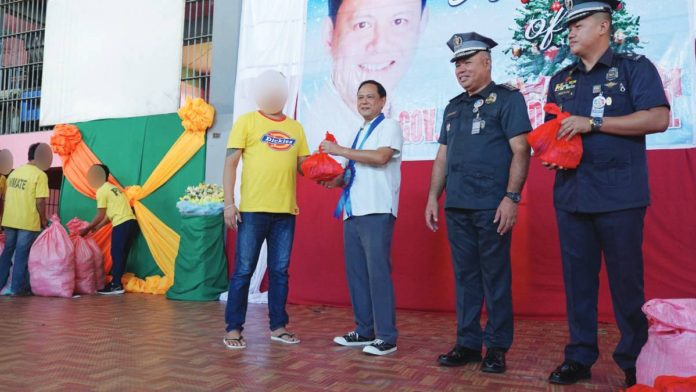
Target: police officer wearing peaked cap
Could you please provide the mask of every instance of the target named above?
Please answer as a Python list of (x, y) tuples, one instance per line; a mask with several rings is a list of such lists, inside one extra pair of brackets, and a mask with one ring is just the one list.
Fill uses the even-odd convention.
[(669, 106), (660, 77), (654, 65), (642, 55), (614, 53), (610, 47), (611, 29), (611, 14), (620, 4), (614, 0), (588, 1), (566, 1), (570, 51), (578, 58), (577, 62), (562, 70), (551, 79), (548, 91), (548, 102), (553, 102), (572, 115), (563, 121), (558, 138), (582, 137), (584, 151), (582, 161), (575, 171), (548, 165), (557, 171), (554, 189), (554, 199), (560, 240), (566, 295), (570, 341), (565, 350), (565, 360), (549, 377), (550, 383), (569, 384), (591, 377), (590, 368), (598, 358), (597, 329), (598, 275), (603, 254), (610, 285), (615, 317), (622, 336), (612, 356), (624, 372), (627, 386), (635, 384), (635, 361), (647, 337), (647, 321), (641, 309), (644, 302), (642, 245), (644, 216), (649, 202), (648, 177), (646, 155), (646, 134), (665, 131), (669, 122)]
[[(459, 83), (466, 91), (451, 100), (445, 109), (439, 141), (440, 145), (433, 167), (431, 182), (425, 214), (426, 224), (433, 231), (438, 229), (438, 199), (446, 189), (445, 212), (456, 286), (457, 338), (455, 347), (449, 352), (440, 356), (437, 361), (444, 366), (456, 366), (482, 361), (482, 346), (486, 346), (487, 352), (481, 366), (483, 372), (500, 373), (506, 371), (505, 354), (513, 341), (513, 326), (510, 249), (512, 228), (515, 223), (520, 194), (528, 172), (530, 149), (525, 136), (531, 129), (526, 103), (521, 93), (514, 87), (494, 83), (491, 78), (491, 62), (490, 50), (497, 45), (495, 41), (474, 32), (454, 35), (447, 44), (454, 53), (455, 74)], [(485, 298), (488, 320), (484, 331), (480, 328), (481, 308)]]

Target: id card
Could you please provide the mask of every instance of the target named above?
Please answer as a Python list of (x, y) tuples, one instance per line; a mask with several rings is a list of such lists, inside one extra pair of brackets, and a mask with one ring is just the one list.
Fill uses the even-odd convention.
[(593, 99), (592, 104), (592, 108), (590, 117), (595, 118), (603, 118), (604, 114), (605, 107), (607, 103), (607, 100), (601, 93)]
[(485, 121), (477, 117), (473, 121), (472, 126), (472, 130), (471, 134), (474, 135), (480, 134), (481, 130), (485, 127)]

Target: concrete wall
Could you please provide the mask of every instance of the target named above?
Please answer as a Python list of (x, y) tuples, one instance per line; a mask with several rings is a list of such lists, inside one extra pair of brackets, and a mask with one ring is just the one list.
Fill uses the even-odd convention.
[(220, 184), (222, 183), (222, 172), (226, 151), (225, 147), (228, 135), (234, 120), (233, 115), (238, 53), (242, 10), (242, 1), (216, 1), (214, 5), (213, 22), (213, 39), (210, 102), (216, 109), (216, 117), (215, 122), (207, 135), (206, 168), (206, 182)]

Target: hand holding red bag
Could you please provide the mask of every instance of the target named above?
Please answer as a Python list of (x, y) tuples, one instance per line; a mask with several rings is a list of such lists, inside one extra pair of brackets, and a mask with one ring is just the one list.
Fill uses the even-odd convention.
[[(319, 152), (313, 154), (302, 163), (301, 168), (304, 176), (314, 181), (330, 181), (343, 174), (344, 170), (342, 166), (337, 161), (322, 150), (321, 145), (319, 148)], [(326, 132), (325, 140), (336, 143), (336, 139), (330, 132)]]
[(554, 119), (546, 122), (535, 129), (527, 135), (527, 139), (534, 152), (534, 156), (540, 158), (543, 162), (551, 164), (567, 169), (574, 169), (578, 167), (582, 158), (583, 151), (582, 138), (576, 135), (570, 141), (565, 138), (557, 139), (557, 135), (563, 120), (571, 116), (568, 112), (563, 112), (555, 103), (549, 103), (544, 106), (545, 113), (557, 115)]

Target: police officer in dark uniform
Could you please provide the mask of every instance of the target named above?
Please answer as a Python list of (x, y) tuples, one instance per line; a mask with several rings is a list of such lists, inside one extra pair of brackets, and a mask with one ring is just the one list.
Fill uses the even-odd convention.
[(597, 332), (597, 310), (600, 263), (603, 254), (610, 285), (615, 316), (622, 337), (612, 357), (625, 372), (627, 386), (635, 384), (635, 361), (647, 338), (647, 321), (641, 309), (644, 302), (642, 241), (644, 216), (649, 202), (649, 195), (645, 135), (665, 131), (669, 122), (669, 106), (660, 77), (654, 65), (642, 55), (614, 53), (610, 48), (611, 14), (620, 2), (615, 0), (587, 1), (566, 1), (570, 50), (579, 60), (551, 78), (548, 93), (548, 102), (554, 102), (572, 116), (563, 121), (558, 137), (567, 139), (581, 134), (584, 150), (582, 161), (575, 171), (557, 167), (554, 196), (560, 239), (566, 294), (570, 341), (565, 350), (565, 360), (550, 376), (549, 381), (558, 384), (571, 384), (591, 377), (590, 369), (598, 357)]
[[(450, 352), (439, 357), (438, 362), (444, 366), (458, 366), (473, 362), (481, 362), (482, 344), (488, 348), (481, 366), (482, 372), (501, 373), (506, 370), (505, 355), (513, 341), (513, 320), (511, 286), (511, 262), (510, 258), (511, 230), (515, 223), (520, 194), (527, 176), (530, 152), (525, 136), (531, 129), (527, 108), (523, 95), (513, 86), (495, 84), (491, 79), (491, 49), (497, 45), (495, 41), (476, 33), (455, 34), (447, 43), (454, 54), (455, 74), (460, 84), (466, 91), (451, 100), (445, 110), (439, 141), (440, 145), (433, 167), (430, 189), (425, 213), (426, 225), (434, 232), (438, 227), (438, 199), (446, 188), (445, 212), (456, 286), (457, 334), (456, 345)], [(480, 325), (480, 312), (485, 298), (488, 320), (483, 332)]]

